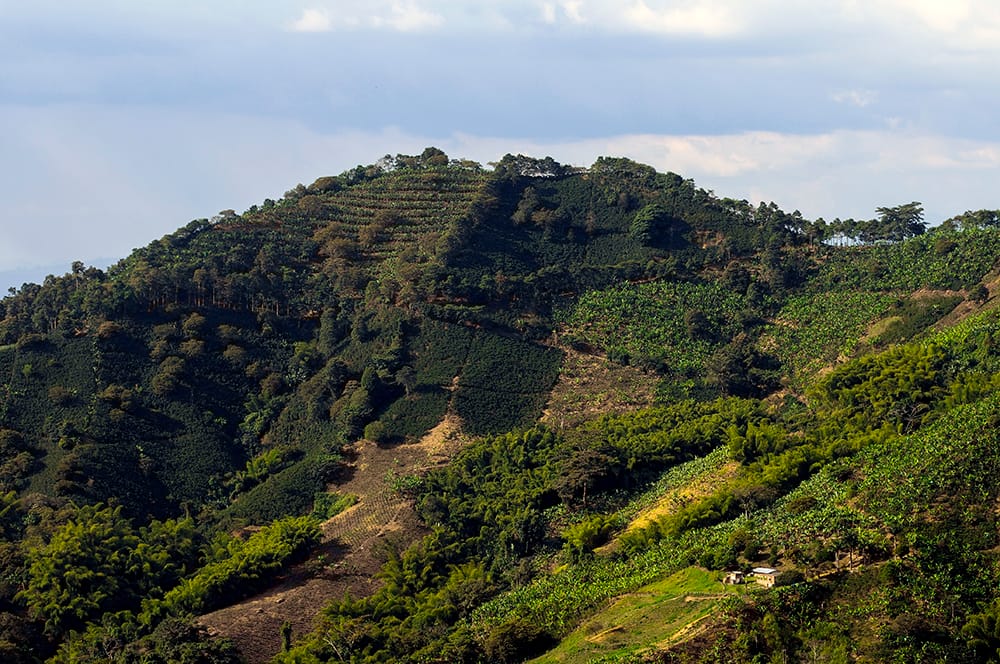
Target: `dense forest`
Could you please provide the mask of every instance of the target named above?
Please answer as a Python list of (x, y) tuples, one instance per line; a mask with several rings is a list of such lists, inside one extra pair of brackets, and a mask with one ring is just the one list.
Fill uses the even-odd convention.
[[(602, 157), (586, 169), (517, 154), (484, 166), (429, 148), (419, 155), (396, 155), (291, 189), (281, 199), (193, 221), (103, 270), (75, 262), (68, 273), (12, 290), (0, 303), (0, 655), (4, 662), (665, 662), (1000, 662), (1000, 307), (1000, 211), (978, 210), (928, 224), (919, 201), (875, 208), (873, 219), (810, 220), (774, 205), (722, 198), (685, 178), (621, 158)], [(727, 572), (773, 569), (772, 586), (721, 583)]]

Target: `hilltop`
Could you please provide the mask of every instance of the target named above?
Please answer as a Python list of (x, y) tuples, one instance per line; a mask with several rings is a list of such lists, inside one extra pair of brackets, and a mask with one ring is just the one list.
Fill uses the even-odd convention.
[[(996, 485), (1000, 317), (994, 306), (1000, 233), (996, 211), (966, 212), (928, 229), (919, 202), (877, 208), (872, 220), (809, 220), (773, 205), (721, 198), (681, 176), (609, 156), (585, 168), (508, 154), (490, 168), (428, 148), (294, 187), (280, 199), (194, 221), (103, 270), (80, 265), (0, 300), (0, 552), (7, 571), (0, 582), (0, 653), (9, 661), (406, 661), (760, 661), (771, 659), (968, 661), (996, 651)], [(776, 566), (782, 581), (772, 590), (723, 587), (725, 570)]]

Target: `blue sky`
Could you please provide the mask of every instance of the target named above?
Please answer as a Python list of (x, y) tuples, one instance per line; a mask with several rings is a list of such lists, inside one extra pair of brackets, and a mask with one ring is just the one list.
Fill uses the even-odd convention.
[(239, 211), (317, 177), (374, 161), (386, 153), (417, 153), (428, 145), (485, 163), (510, 152), (547, 156), (569, 164), (588, 165), (601, 155), (626, 156), (691, 178), (722, 196), (769, 201), (809, 217), (871, 217), (878, 206), (922, 200), (932, 223), (967, 209), (1000, 208), (1000, 85), (1000, 6), (993, 0), (369, 0), (163, 2), (0, 0), (0, 262), (0, 287), (64, 272), (74, 259), (101, 266), (189, 222), (231, 208)]

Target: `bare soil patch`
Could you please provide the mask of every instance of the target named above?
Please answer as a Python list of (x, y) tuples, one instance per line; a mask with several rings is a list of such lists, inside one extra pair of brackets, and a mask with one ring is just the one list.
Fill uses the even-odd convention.
[(376, 576), (386, 558), (385, 547), (389, 545), (404, 548), (427, 532), (417, 519), (411, 500), (394, 490), (393, 483), (397, 477), (422, 473), (449, 460), (468, 441), (460, 432), (459, 419), (449, 415), (418, 443), (381, 447), (368, 440), (357, 441), (349, 452), (352, 458), (348, 480), (330, 489), (359, 496), (358, 504), (322, 523), (322, 542), (307, 560), (275, 579), (270, 588), (236, 604), (202, 616), (197, 620), (214, 635), (232, 639), (250, 664), (267, 662), (281, 649), (281, 626), (286, 622), (292, 625), (294, 641), (313, 630), (315, 618), (324, 607), (348, 594), (355, 597), (371, 595), (382, 585)]
[(565, 355), (559, 377), (553, 389), (545, 411), (541, 419), (543, 423), (559, 427), (571, 426), (605, 413), (619, 413), (635, 410), (652, 404), (658, 377), (635, 367), (623, 366), (596, 355), (586, 354), (570, 348), (563, 348)]

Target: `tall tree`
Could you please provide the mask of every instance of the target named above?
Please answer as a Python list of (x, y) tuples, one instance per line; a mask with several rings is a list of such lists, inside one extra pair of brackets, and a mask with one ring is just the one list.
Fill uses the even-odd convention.
[(924, 212), (921, 202), (914, 201), (909, 203), (893, 207), (880, 207), (875, 210), (878, 216), (876, 223), (877, 229), (874, 234), (875, 239), (883, 239), (893, 241), (899, 241), (922, 234), (926, 231), (926, 224), (924, 220)]

